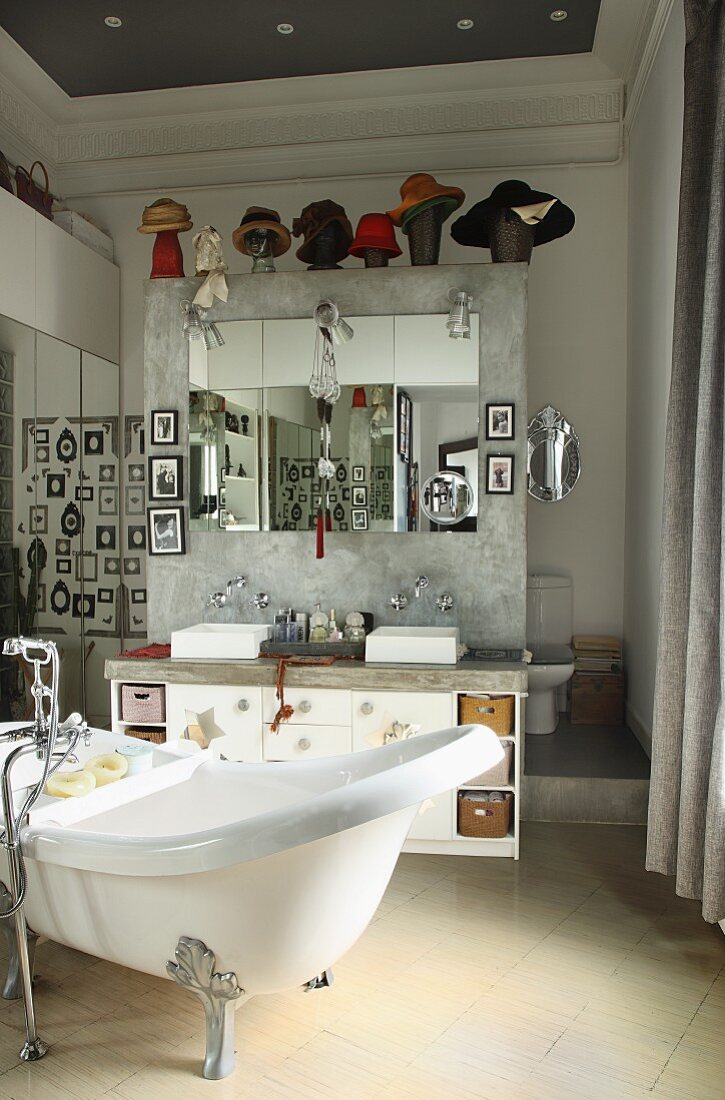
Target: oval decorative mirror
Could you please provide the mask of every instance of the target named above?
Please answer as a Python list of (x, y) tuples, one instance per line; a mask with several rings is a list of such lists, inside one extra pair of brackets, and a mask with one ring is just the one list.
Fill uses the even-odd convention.
[(436, 524), (447, 526), (459, 523), (469, 515), (474, 504), (474, 493), (470, 482), (461, 474), (451, 471), (441, 470), (426, 480), (423, 485), (421, 496), (421, 508), (427, 518)]
[(547, 502), (563, 500), (573, 489), (581, 473), (579, 439), (571, 424), (564, 418), (560, 411), (549, 405), (534, 416), (528, 425), (528, 452), (527, 465), (529, 494), (536, 499)]

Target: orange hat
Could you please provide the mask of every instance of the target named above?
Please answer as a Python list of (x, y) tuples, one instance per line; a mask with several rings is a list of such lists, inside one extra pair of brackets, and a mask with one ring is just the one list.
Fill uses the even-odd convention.
[(446, 187), (437, 183), (434, 177), (427, 173), (416, 173), (407, 178), (401, 186), (400, 191), (402, 202), (396, 209), (387, 212), (393, 223), (399, 227), (402, 223), (403, 215), (410, 209), (420, 203), (435, 197), (449, 197), (456, 200), (456, 208), (462, 204), (465, 198), (465, 193), (458, 187)]

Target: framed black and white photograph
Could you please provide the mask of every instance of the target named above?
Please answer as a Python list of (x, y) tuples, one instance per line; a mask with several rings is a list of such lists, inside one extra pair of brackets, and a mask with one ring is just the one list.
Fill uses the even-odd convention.
[(397, 396), (397, 452), (404, 462), (410, 462), (412, 404), (409, 395), (403, 390), (399, 390)]
[(486, 408), (486, 440), (493, 440), (501, 439), (514, 440), (514, 416), (515, 408), (514, 404), (501, 404), (487, 403)]
[(149, 553), (154, 555), (167, 554), (185, 554), (184, 529), (184, 510), (182, 506), (168, 507), (148, 508)]
[(151, 441), (153, 445), (178, 445), (178, 435), (179, 415), (177, 410), (154, 410), (151, 415)]
[(354, 509), (351, 512), (352, 530), (357, 531), (368, 530), (368, 514), (367, 509)]
[(361, 465), (354, 465), (352, 468), (352, 479), (353, 483), (357, 483), (364, 482), (365, 478), (365, 467)]
[(368, 503), (367, 498), (367, 486), (353, 486), (352, 491), (352, 506), (358, 508), (366, 508)]
[(150, 501), (179, 500), (183, 496), (182, 475), (182, 456), (167, 456), (159, 457), (151, 456), (148, 460), (148, 493)]
[(487, 464), (486, 493), (491, 494), (512, 494), (514, 483), (514, 455), (487, 455)]

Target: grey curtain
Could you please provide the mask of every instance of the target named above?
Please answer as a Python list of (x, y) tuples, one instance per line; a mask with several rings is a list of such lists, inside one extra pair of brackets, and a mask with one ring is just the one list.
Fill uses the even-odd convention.
[(672, 371), (666, 440), (661, 589), (647, 861), (647, 869), (675, 876), (678, 895), (702, 900), (703, 917), (710, 923), (725, 918), (725, 540), (725, 477), (723, 472), (725, 417), (724, 310), (725, 214), (725, 23), (723, 0), (684, 0), (686, 30), (684, 119)]

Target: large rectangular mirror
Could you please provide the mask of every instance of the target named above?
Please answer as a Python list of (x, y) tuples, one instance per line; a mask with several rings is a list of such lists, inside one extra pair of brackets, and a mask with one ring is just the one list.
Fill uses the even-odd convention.
[[(62, 657), (61, 713), (80, 710), (92, 725), (102, 726), (110, 722), (109, 699), (103, 683), (103, 663), (120, 649), (129, 617), (128, 590), (122, 583), (122, 562), (145, 600), (143, 546), (128, 545), (125, 558), (121, 517), (122, 466), (124, 439), (120, 427), (118, 366), (0, 315), (0, 639), (18, 634), (53, 638)], [(20, 662), (0, 657), (0, 718), (31, 718), (35, 706)]]
[[(334, 531), (412, 532), (444, 529), (424, 516), (420, 493), (427, 480), (443, 468), (461, 472), (471, 482), (475, 505), (464, 519), (445, 528), (456, 532), (477, 529), (479, 408), (478, 389), (478, 315), (472, 315), (471, 341), (451, 340), (445, 326), (446, 314), (348, 318), (355, 334), (353, 340), (335, 349), (342, 394), (333, 409), (330, 427), (335, 475), (327, 497), (328, 525)], [(189, 509), (191, 530), (314, 530), (323, 486), (317, 473), (322, 435), (317, 406), (308, 389), (316, 329), (311, 319), (219, 322), (225, 346), (205, 353), (196, 342), (190, 346), (189, 459)]]

